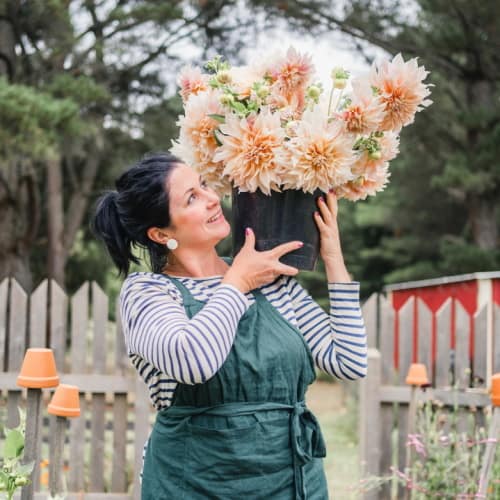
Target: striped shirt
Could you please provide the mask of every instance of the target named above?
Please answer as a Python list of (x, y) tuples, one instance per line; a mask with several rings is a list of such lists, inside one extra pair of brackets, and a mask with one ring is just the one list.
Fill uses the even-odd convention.
[[(187, 317), (182, 301), (182, 296), (175, 284), (166, 275), (147, 272), (137, 272), (129, 275), (124, 282), (120, 294), (120, 311), (128, 353), (133, 364), (149, 388), (152, 403), (158, 410), (171, 404), (177, 383), (192, 384), (203, 383), (212, 377), (223, 364), (231, 349), (240, 319), (255, 300), (251, 293), (244, 294), (231, 285), (221, 284), (222, 276), (202, 278), (178, 278), (196, 300), (205, 302), (205, 306), (191, 319)], [(367, 368), (367, 349), (365, 328), (359, 302), (359, 282), (328, 284), (330, 314), (326, 313), (294, 278), (283, 276), (260, 289), (263, 294), (285, 319), (298, 328), (309, 347), (318, 368), (340, 379), (357, 379), (365, 376)]]

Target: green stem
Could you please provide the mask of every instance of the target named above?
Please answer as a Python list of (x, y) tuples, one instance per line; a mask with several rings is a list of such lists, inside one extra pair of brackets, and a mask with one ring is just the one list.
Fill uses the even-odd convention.
[(332, 101), (333, 95), (335, 88), (334, 84), (332, 82), (332, 86), (329, 98), (328, 109), (327, 114), (328, 118), (330, 117), (330, 113)]
[(339, 96), (336, 103), (335, 107), (335, 111), (337, 111), (338, 106), (340, 102), (344, 89), (345, 88), (342, 88), (339, 94)]

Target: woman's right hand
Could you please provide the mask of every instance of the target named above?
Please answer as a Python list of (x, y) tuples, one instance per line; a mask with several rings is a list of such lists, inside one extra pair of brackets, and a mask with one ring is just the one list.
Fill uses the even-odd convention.
[(255, 249), (255, 235), (251, 229), (247, 227), (246, 234), (245, 243), (239, 252), (235, 257), (231, 266), (223, 278), (222, 283), (232, 285), (239, 289), (243, 294), (274, 281), (278, 276), (282, 275), (295, 276), (299, 271), (297, 268), (283, 264), (279, 260), (280, 257), (287, 253), (302, 247), (303, 243), (299, 241), (292, 241), (277, 246), (270, 250), (260, 252)]

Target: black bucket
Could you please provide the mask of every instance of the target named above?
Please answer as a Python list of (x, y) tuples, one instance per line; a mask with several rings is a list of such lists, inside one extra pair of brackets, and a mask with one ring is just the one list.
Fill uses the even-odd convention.
[(237, 254), (245, 242), (245, 228), (250, 227), (255, 233), (257, 251), (264, 251), (286, 242), (297, 240), (304, 242), (302, 247), (281, 257), (280, 261), (302, 270), (314, 270), (318, 258), (320, 242), (318, 229), (314, 219), (314, 213), (317, 209), (316, 199), (323, 194), (319, 189), (312, 194), (305, 193), (301, 190), (285, 190), (281, 192), (273, 191), (271, 195), (265, 195), (259, 190), (253, 193), (245, 192), (238, 193), (237, 189), (233, 189), (232, 196), (232, 214), (233, 256)]

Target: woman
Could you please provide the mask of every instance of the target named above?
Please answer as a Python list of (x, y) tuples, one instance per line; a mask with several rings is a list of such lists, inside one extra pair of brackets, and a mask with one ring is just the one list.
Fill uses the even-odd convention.
[(292, 277), (299, 271), (278, 261), (281, 256), (301, 246), (301, 242), (289, 242), (260, 253), (254, 249), (255, 238), (251, 228), (247, 228), (245, 245), (233, 260), (219, 258), (214, 246), (229, 234), (231, 228), (223, 215), (219, 198), (192, 169), (168, 153), (147, 157), (120, 176), (116, 183), (117, 190), (102, 195), (95, 212), (94, 231), (104, 241), (118, 269), (126, 276), (130, 262), (138, 262), (131, 252), (134, 245), (148, 249), (153, 272), (134, 272), (125, 279), (120, 296), (121, 318), (130, 359), (147, 384), (153, 404), (159, 412), (146, 448), (142, 482), (142, 499), (174, 499), (328, 499), (328, 492), (321, 458), (325, 456), (325, 447), (317, 421), (304, 404), (305, 389), (315, 378), (315, 366), (339, 378), (356, 379), (366, 375), (366, 335), (359, 305), (359, 282), (352, 282), (343, 261), (336, 219), (337, 205), (333, 192), (318, 201), (319, 209), (315, 216), (321, 238), (320, 253), (326, 265), (331, 311), (328, 316)]

